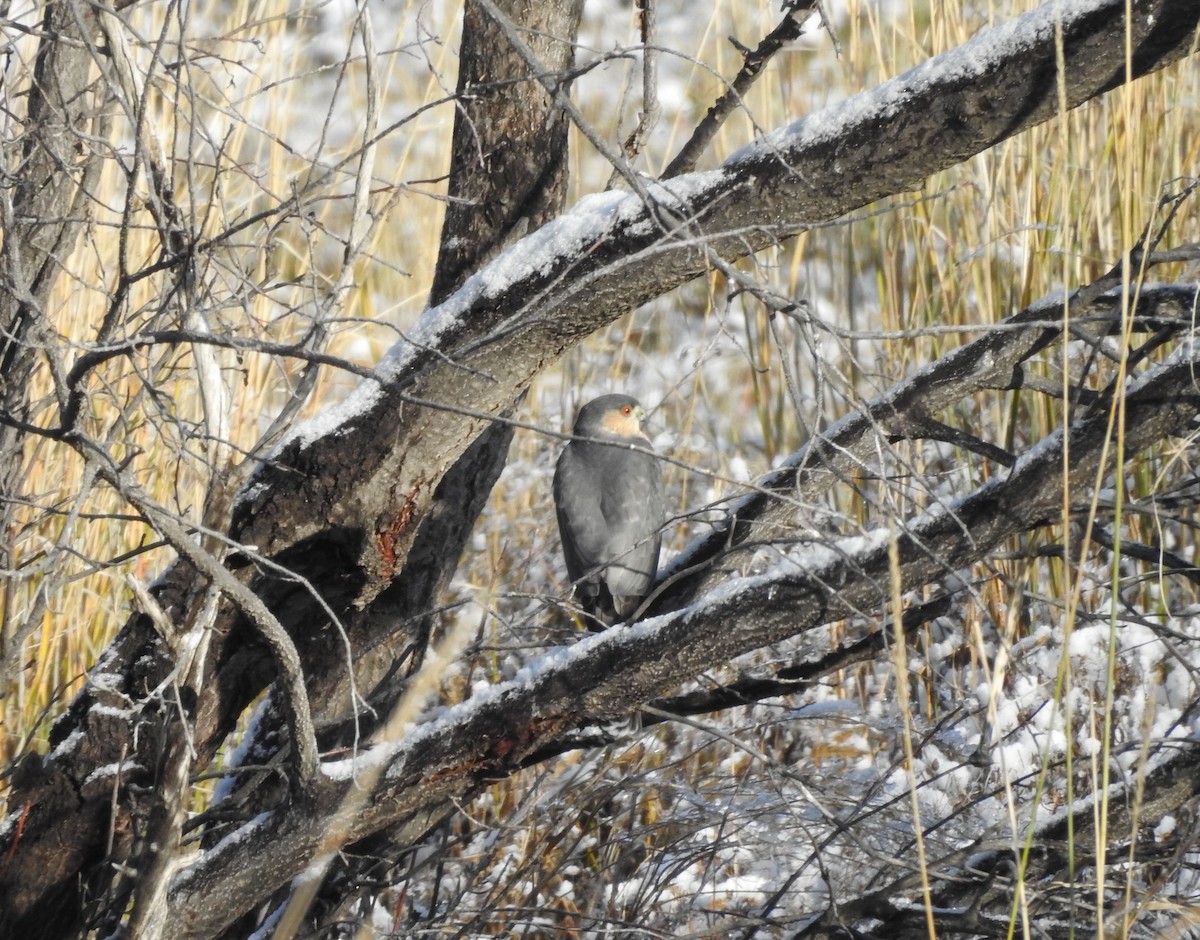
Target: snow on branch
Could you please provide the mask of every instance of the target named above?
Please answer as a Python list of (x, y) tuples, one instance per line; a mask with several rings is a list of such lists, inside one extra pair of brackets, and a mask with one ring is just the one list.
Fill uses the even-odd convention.
[[(1074, 108), (1124, 80), (1126, 38), (1133, 47), (1132, 76), (1139, 77), (1193, 51), (1190, 38), (1200, 20), (1200, 11), (1187, 0), (1157, 0), (1136, 5), (1127, 25), (1124, 0), (1075, 0), (1069, 3), (1053, 2), (990, 30), (886, 83), (765, 135), (712, 171), (691, 173), (660, 183), (646, 183), (642, 193), (615, 191), (587, 196), (566, 213), (520, 241), (474, 275), (445, 302), (426, 311), (412, 331), (379, 363), (379, 382), (408, 389), (422, 371), (450, 359), (461, 368), (485, 357), (493, 380), (504, 378), (494, 370), (505, 358), (484, 352), (495, 345), (510, 350), (535, 339), (538, 355), (556, 355), (622, 313), (706, 272), (706, 245), (729, 257), (741, 256), (881, 198), (913, 188), (925, 178), (1057, 114), (1056, 45), (1061, 34), (1066, 106)], [(386, 396), (363, 395), (355, 408), (342, 409), (297, 433), (306, 444), (367, 413)], [(538, 330), (545, 317), (554, 318), (555, 330)]]
[[(1002, 540), (1058, 519), (1065, 482), (1076, 500), (1086, 500), (1104, 481), (1115, 456), (1108, 412), (1101, 409), (1051, 434), (1020, 457), (1009, 472), (994, 477), (960, 500), (908, 520), (904, 525), (826, 544), (798, 544), (763, 574), (731, 579), (685, 608), (587, 638), (570, 647), (553, 650), (512, 677), (426, 719), (402, 739), (322, 767), (321, 797), (311, 806), (291, 806), (237, 839), (238, 872), (225, 867), (222, 846), (203, 856), (174, 882), (171, 909), (235, 912), (206, 902), (207, 896), (294, 877), (322, 840), (320, 815), (346, 795), (359, 773), (384, 761), (388, 768), (367, 807), (340, 836), (346, 844), (401, 821), (431, 814), (444, 800), (466, 795), (483, 782), (523, 767), (524, 758), (583, 726), (620, 715), (746, 653), (862, 611), (877, 611), (887, 606), (893, 542), (903, 591), (957, 575), (958, 570), (987, 556)], [(1128, 385), (1124, 400), (1126, 454), (1132, 454), (1172, 435), (1189, 432), (1200, 412), (1200, 391), (1194, 378), (1200, 365), (1200, 344), (1189, 334), (1165, 360)], [(960, 375), (964, 351), (958, 349), (881, 398), (893, 401), (900, 389), (944, 372)], [(1064, 446), (1071, 454), (1070, 470), (1064, 475)], [(176, 936), (188, 936), (182, 923)]]
[(651, 613), (680, 607), (715, 584), (712, 562), (720, 556), (728, 568), (731, 549), (751, 539), (755, 529), (775, 525), (821, 492), (865, 468), (879, 438), (917, 437), (923, 416), (935, 414), (984, 389), (1017, 389), (1027, 381), (1021, 365), (1062, 335), (1064, 308), (1069, 310), (1072, 329), (1079, 336), (1104, 336), (1120, 326), (1121, 296), (1128, 297), (1133, 330), (1156, 329), (1170, 322), (1176, 330), (1187, 329), (1197, 297), (1197, 284), (1146, 284), (1134, 289), (1121, 287), (1119, 273), (1102, 278), (1068, 297), (1045, 297), (1010, 318), (989, 327), (983, 336), (954, 350), (905, 379), (862, 408), (852, 412), (810, 440), (755, 487), (727, 507), (725, 520), (704, 538), (697, 539), (673, 560)]
[[(709, 271), (714, 256), (740, 257), (888, 195), (906, 191), (925, 178), (1057, 114), (1059, 85), (1055, 73), (1061, 32), (1064, 101), (1071, 108), (1124, 81), (1126, 40), (1135, 52), (1129, 73), (1136, 78), (1193, 51), (1189, 38), (1200, 20), (1200, 8), (1188, 0), (1154, 0), (1138, 5), (1128, 25), (1121, 0), (1091, 0), (1069, 4), (1049, 3), (881, 86), (773, 133), (716, 169), (643, 186), (644, 194), (613, 192), (586, 197), (574, 208), (517, 243), (479, 271), (441, 305), (431, 308), (342, 406), (327, 409), (315, 424), (300, 429), (255, 476), (234, 520), (234, 537), (273, 557), (338, 525), (366, 535), (357, 548), (365, 585), (355, 603), (366, 605), (406, 562), (417, 529), (407, 521), (422, 517), (435, 485), (475, 439), (527, 389), (531, 380), (572, 346), (625, 312)], [(306, 468), (336, 466), (347, 451), (359, 458), (339, 473), (309, 473)]]

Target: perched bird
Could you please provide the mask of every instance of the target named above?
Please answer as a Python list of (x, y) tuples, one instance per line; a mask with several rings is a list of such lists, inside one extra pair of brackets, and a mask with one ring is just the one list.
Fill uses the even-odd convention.
[[(573, 430), (574, 439), (565, 446), (557, 462), (553, 486), (558, 523), (568, 573), (581, 606), (593, 621), (588, 629), (601, 630), (633, 615), (656, 576), (665, 511), (661, 468), (643, 428), (646, 410), (632, 397), (612, 393), (593, 400), (580, 409)], [(629, 449), (631, 443), (644, 449)]]

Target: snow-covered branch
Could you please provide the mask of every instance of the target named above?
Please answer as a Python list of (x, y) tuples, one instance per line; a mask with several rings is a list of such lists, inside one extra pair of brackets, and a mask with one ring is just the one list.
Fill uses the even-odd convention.
[[(1054, 521), (1061, 510), (1064, 485), (1070, 485), (1073, 502), (1083, 507), (1103, 484), (1115, 456), (1108, 412), (1098, 412), (1074, 423), (1067, 433), (1057, 432), (1022, 456), (1006, 475), (998, 475), (956, 503), (866, 536), (839, 540), (830, 545), (798, 545), (763, 574), (730, 580), (684, 609), (584, 639), (571, 647), (557, 649), (516, 676), (426, 720), (399, 741), (323, 767), (329, 794), (319, 806), (337, 805), (363, 767), (389, 764), (369, 805), (339, 837), (345, 845), (389, 825), (434, 816), (445, 800), (465, 797), (484, 782), (524, 767), (526, 757), (583, 725), (616, 717), (742, 655), (856, 613), (887, 609), (893, 549), (904, 592), (947, 578), (986, 555), (1005, 539)], [(182, 916), (173, 926), (174, 936), (208, 936), (257, 898), (264, 879), (280, 883), (299, 874), (321, 841), (323, 812), (295, 805), (239, 833), (234, 846), (221, 845), (179, 876), (171, 893), (173, 911), (211, 911), (216, 919), (199, 925)], [(1124, 402), (1126, 458), (1173, 435), (1190, 433), (1200, 412), (1200, 344), (1189, 337), (1167, 360), (1130, 385)], [(234, 872), (223, 856), (236, 848), (240, 868)], [(1070, 452), (1069, 473), (1063, 474), (1065, 449)], [(959, 351), (946, 357), (957, 366)]]
[[(29, 223), (33, 240), (5, 237), (0, 312), (5, 381), (19, 383), (45, 358), (54, 374), (45, 412), (32, 416), (23, 390), (6, 387), (0, 455), (7, 499), (34, 433), (46, 447), (76, 442), (104, 394), (117, 462), (142, 452), (127, 428), (144, 421), (142, 400), (185, 450), (194, 443), (214, 464), (197, 522), (142, 501), (151, 534), (176, 546), (181, 559), (162, 575), (90, 671), (86, 685), (50, 733), (46, 755), (27, 754), (11, 772), (11, 813), (0, 831), (0, 930), (28, 937), (120, 928), (142, 864), (162, 850), (151, 911), (159, 918), (165, 873), (182, 860), (158, 929), (164, 936), (212, 937), (289, 886), (330, 843), (327, 824), (368, 763), (387, 768), (366, 804), (335, 837), (342, 843), (384, 834), (410, 848), (461, 799), (578, 739), (579, 729), (628, 713), (741, 656), (849, 616), (886, 610), (892, 594), (950, 578), (1012, 536), (1062, 519), (1064, 486), (1077, 501), (1102, 488), (1115, 448), (1107, 402), (1120, 402), (1125, 455), (1192, 430), (1198, 411), (1192, 286), (1131, 289), (1122, 275), (1115, 292), (1049, 300), (932, 364), (827, 429), (734, 505), (727, 525), (683, 554), (643, 621), (551, 652), (516, 675), (427, 718), (399, 740), (335, 759), (331, 754), (402, 695), (428, 643), (437, 598), (503, 465), (509, 420), (536, 378), (597, 329), (683, 283), (887, 196), (1194, 51), (1200, 8), (1193, 0), (1052, 0), (874, 89), (771, 131), (715, 168), (660, 182), (624, 174), (632, 190), (592, 194), (564, 213), (566, 120), (546, 102), (564, 103), (581, 4), (510, 4), (564, 14), (557, 23), (512, 26), (522, 52), (506, 70), (484, 56), (506, 36), (468, 18), (502, 3), (468, 4), (465, 50), (480, 58), (461, 89), (464, 142), (447, 192), (464, 230), (450, 227), (428, 309), (348, 398), (232, 468), (222, 420), (191, 422), (159, 381), (179, 365), (156, 353), (187, 344), (227, 372), (205, 368), (207, 388), (235, 373), (234, 354), (306, 361), (291, 401), (264, 405), (289, 420), (320, 369), (344, 366), (322, 346), (381, 219), (375, 206), (384, 46), (363, 35), (344, 51), (337, 82), (351, 82), (363, 63), (369, 128), (353, 140), (357, 163), (336, 274), (305, 303), (282, 302), (253, 342), (221, 327), (221, 314), (288, 284), (286, 265), (256, 281), (246, 269), (273, 266), (266, 254), (222, 260), (204, 290), (225, 291), (204, 323), (186, 290), (193, 264), (265, 220), (302, 215), (301, 201), (262, 187), (211, 242), (203, 211), (137, 251), (155, 260), (131, 275), (126, 244), (140, 213), (133, 170), (119, 199), (89, 194), (105, 150), (82, 122), (92, 103), (80, 74), (102, 56), (84, 3), (50, 4), (49, 29), (31, 31), (40, 69), (71, 68), (60, 83), (29, 81), (59, 96), (26, 124), (10, 198), (0, 203), (7, 232)], [(979, 391), (1025, 387), (1024, 363), (1058, 337), (1066, 313), (1084, 343), (1147, 327), (1179, 348), (1158, 365), (1142, 362), (1130, 383), (1079, 392), (1080, 417), (968, 493), (945, 498), (937, 509), (855, 537), (786, 541), (767, 570), (745, 574), (754, 540), (816, 494), (868, 467), (876, 444), (939, 433), (935, 414)], [(178, 38), (179, 68), (152, 50), (154, 66), (120, 93), (153, 99), (175, 81), (179, 152), (155, 170), (158, 199), (176, 192), (219, 205), (223, 181), (242, 175), (241, 158), (214, 135), (211, 168), (183, 148), (213, 133), (195, 114), (208, 99), (187, 81), (212, 81), (189, 56), (208, 56), (180, 20), (161, 32)], [(249, 705), (275, 684), (236, 782), (247, 790), (222, 823), (204, 832), (194, 858), (152, 836), (179, 832), (180, 792), (169, 825), (144, 825), (164, 808), (157, 792), (164, 753), (188, 754), (167, 768), (176, 787), (214, 761)], [(39, 334), (43, 309), (59, 272), (86, 282), (68, 263), (76, 230), (91, 218), (75, 177), (97, 207), (117, 205), (120, 270), (89, 340)], [(179, 667), (166, 624), (205, 631), (203, 668), (175, 703), (163, 697)], [(299, 344), (273, 340), (278, 311), (311, 318)], [(127, 29), (131, 69), (144, 48), (118, 13), (104, 17), (109, 35)], [(130, 364), (133, 391), (104, 385), (115, 361)], [(501, 173), (499, 150), (521, 133), (522, 155)], [(20, 252), (44, 255), (35, 286)], [(511, 91), (505, 113), (481, 85)], [(286, 787), (289, 761), (312, 787)], [(104, 139), (120, 176), (126, 151)], [(976, 453), (1012, 456), (977, 436)], [(191, 174), (181, 184), (162, 175), (176, 164)], [(101, 88), (99, 113), (123, 85)], [(197, 532), (221, 551), (193, 549)], [(124, 134), (145, 128), (138, 108)], [(132, 311), (134, 290), (153, 295)], [(115, 492), (137, 506), (131, 485)], [(72, 221), (43, 245), (59, 219)], [(467, 231), (473, 213), (489, 224)]]
[[(614, 191), (587, 197), (562, 216), (520, 241), (470, 278), (453, 296), (431, 310), (378, 367), (384, 387), (371, 387), (300, 435), (259, 478), (272, 494), (239, 522), (240, 537), (272, 555), (312, 535), (317, 520), (307, 524), (304, 507), (329, 503), (329, 486), (353, 488), (365, 498), (353, 501), (354, 526), (373, 519), (376, 532), (390, 529), (396, 518), (396, 492), (405, 494), (404, 513), (420, 512), (429, 498), (428, 474), (439, 475), (482, 429), (482, 421), (437, 412), (437, 405), (470, 407), (494, 415), (508, 407), (538, 372), (577, 342), (625, 312), (707, 271), (709, 250), (735, 258), (893, 193), (904, 192), (929, 176), (1057, 114), (1059, 86), (1054, 79), (1059, 42), (1063, 53), (1063, 96), (1068, 108), (1082, 104), (1121, 81), (1126, 39), (1133, 45), (1132, 78), (1189, 53), (1198, 10), (1186, 0), (1160, 0), (1138, 4), (1128, 25), (1120, 0), (1091, 0), (1067, 5), (1051, 3), (990, 31), (882, 86), (779, 129), (715, 169), (645, 186), (649, 201), (636, 193)], [(365, 542), (361, 559), (370, 586), (395, 567), (378, 556), (404, 557), (412, 535), (411, 529), (383, 545)], [(421, 463), (420, 479), (394, 473), (399, 458), (433, 421), (438, 425), (435, 464)], [(323, 460), (348, 449), (364, 457), (351, 469), (355, 478), (294, 475), (288, 465)], [(388, 441), (380, 441), (380, 422), (396, 429)], [(286, 528), (277, 527), (277, 512), (292, 521)]]

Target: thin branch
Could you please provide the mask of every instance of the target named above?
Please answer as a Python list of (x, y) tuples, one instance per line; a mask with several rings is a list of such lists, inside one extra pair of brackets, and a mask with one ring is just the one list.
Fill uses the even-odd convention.
[(1093, 523), (1090, 534), (1093, 541), (1109, 551), (1118, 551), (1122, 557), (1126, 556), (1166, 569), (1170, 572), (1184, 577), (1196, 584), (1200, 584), (1200, 567), (1179, 555), (1160, 546), (1153, 546), (1132, 540), (1123, 535), (1118, 548), (1110, 532), (1102, 526)]
[(640, 0), (637, 11), (637, 17), (641, 36), (642, 58), (642, 106), (637, 125), (627, 138), (623, 148), (626, 158), (631, 161), (637, 157), (645, 141), (658, 123), (661, 112), (657, 94), (658, 74), (657, 21), (657, 0)]
[(900, 422), (898, 430), (889, 435), (888, 439), (892, 444), (901, 441), (934, 440), (949, 444), (993, 461), (1003, 467), (1011, 467), (1016, 461), (1016, 456), (1001, 448), (965, 431), (957, 429), (931, 418), (919, 414), (906, 418)]
[(753, 51), (744, 50), (744, 64), (727, 90), (709, 110), (690, 138), (662, 174), (662, 179), (670, 179), (692, 171), (700, 157), (707, 149), (723, 124), (736, 109), (742, 106), (746, 95), (773, 56), (786, 45), (802, 35), (804, 24), (818, 5), (818, 0), (789, 0), (783, 19), (759, 44)]
[(82, 441), (76, 436), (72, 439), (92, 464), (97, 465), (97, 474), (122, 495), (170, 545), (233, 602), (245, 615), (271, 650), (277, 664), (286, 703), (295, 756), (296, 775), (294, 781), (298, 793), (309, 794), (316, 778), (317, 754), (315, 735), (299, 655), (288, 633), (258, 595), (231, 574), (218, 558), (198, 546), (188, 529), (171, 512), (150, 499), (125, 471), (113, 463), (97, 444)]

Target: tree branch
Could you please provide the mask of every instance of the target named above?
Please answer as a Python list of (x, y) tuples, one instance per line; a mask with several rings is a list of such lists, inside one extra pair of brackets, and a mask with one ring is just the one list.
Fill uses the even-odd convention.
[[(740, 655), (863, 610), (883, 608), (888, 602), (890, 534), (885, 531), (784, 557), (768, 574), (734, 580), (710, 597), (680, 611), (586, 639), (531, 666), (516, 680), (497, 686), (417, 728), (394, 748), (373, 751), (360, 759), (372, 765), (383, 759), (390, 765), (368, 809), (343, 833), (346, 843), (400, 821), (437, 814), (443, 800), (464, 798), (482, 784), (522, 767), (526, 758), (583, 723), (610, 719)], [(1017, 461), (1006, 477), (997, 477), (948, 508), (910, 520), (895, 537), (901, 590), (908, 591), (955, 572), (985, 556), (1003, 540), (1052, 521), (1060, 509), (1064, 484), (1081, 501), (1103, 482), (1113, 459), (1107, 415), (1078, 420), (1065, 435), (1058, 431)], [(297, 808), (288, 808), (237, 838), (241, 871), (231, 873), (219, 849), (200, 861), (174, 883), (171, 907), (178, 911), (223, 911), (214, 917), (232, 916), (259, 895), (248, 887), (280, 882), (297, 874), (316, 847), (318, 821)], [(1200, 413), (1200, 395), (1193, 378), (1200, 365), (1200, 343), (1186, 342), (1168, 359), (1130, 387), (1125, 403), (1127, 456), (1187, 429)], [(354, 776), (353, 761), (323, 766), (326, 798), (336, 800)], [(177, 937), (203, 936), (220, 928), (220, 921), (172, 922)], [(1063, 448), (1069, 443), (1071, 470), (1064, 474)]]
[[(1049, 4), (875, 90), (768, 135), (712, 172), (592, 197), (499, 255), (421, 321), (347, 404), (296, 433), (255, 476), (234, 511), (230, 537), (317, 584), (331, 609), (357, 617), (347, 628), (355, 651), (375, 649), (389, 591), (403, 592), (417, 539), (447, 473), (544, 370), (568, 349), (621, 313), (707, 271), (712, 257), (739, 257), (889, 194), (1060, 113), (1060, 97), (1069, 108), (1192, 52), (1200, 10), (1193, 0), (1143, 0), (1128, 21), (1122, 0), (1069, 5)], [(715, 663), (857, 609), (873, 609), (886, 591), (886, 541), (837, 545), (839, 554), (786, 557), (770, 578), (739, 580), (702, 602), (694, 580), (664, 594), (658, 611), (683, 607), (652, 622), (590, 639), (531, 672), (529, 684), (509, 685), (416, 733), (390, 759), (393, 771), (374, 803), (344, 835), (351, 840), (397, 822), (414, 839), (447, 805), (587, 720), (621, 714), (633, 703), (660, 696)], [(25, 762), (14, 777), (13, 804), (26, 807), (20, 828), (0, 836), (0, 926), (28, 936), (51, 929), (90, 866), (106, 859), (108, 832), (132, 818), (126, 795), (153, 782), (156, 736), (145, 732), (146, 687), (154, 688), (173, 668), (144, 617), (135, 617), (109, 647), (85, 689), (55, 728), (46, 760)], [(931, 413), (972, 385), (960, 376), (976, 369), (995, 387), (1055, 334), (1032, 326), (988, 347), (974, 344), (828, 432), (739, 508), (732, 527), (687, 557), (705, 560), (752, 533), (741, 524), (791, 512), (773, 494), (801, 479), (804, 488), (827, 486), (863, 458), (854, 450), (921, 394)], [(998, 481), (939, 515), (913, 521), (900, 546), (905, 584), (917, 585), (980, 556), (1009, 534), (1040, 524), (1060, 507), (1062, 440), (1051, 440)], [(181, 936), (199, 936), (221, 918), (235, 916), (296, 873), (321, 830), (301, 806), (281, 806), (244, 832), (236, 886), (218, 868), (236, 849), (231, 841), (214, 848), (172, 885), (171, 906)], [(197, 748), (209, 758), (247, 702), (275, 677), (232, 604), (218, 614), (206, 684), (197, 715)], [(326, 618), (301, 587), (234, 556), (232, 573), (287, 629), (307, 670), (309, 699), (333, 710), (337, 681), (322, 645)], [(1186, 429), (1196, 412), (1188, 363), (1175, 358), (1143, 378), (1127, 397), (1130, 450)], [(1086, 493), (1100, 471), (1102, 423), (1097, 416), (1072, 426), (1072, 492)], [(170, 617), (187, 605), (193, 574), (182, 564), (164, 576), (154, 596)], [(343, 767), (326, 767), (317, 788), (321, 800), (344, 793)], [(94, 770), (122, 767), (120, 789), (96, 781)], [(1035, 319), (1061, 319), (1062, 305), (1047, 305)], [(187, 923), (192, 900), (213, 902)]]
[(721, 127), (732, 113), (743, 104), (745, 97), (755, 81), (762, 73), (772, 57), (786, 45), (803, 34), (803, 27), (809, 15), (818, 8), (818, 0), (792, 0), (786, 4), (784, 17), (753, 51), (745, 50), (743, 66), (724, 94), (710, 108), (687, 142), (663, 172), (662, 179), (670, 179), (693, 171), (699, 158), (707, 149)]

